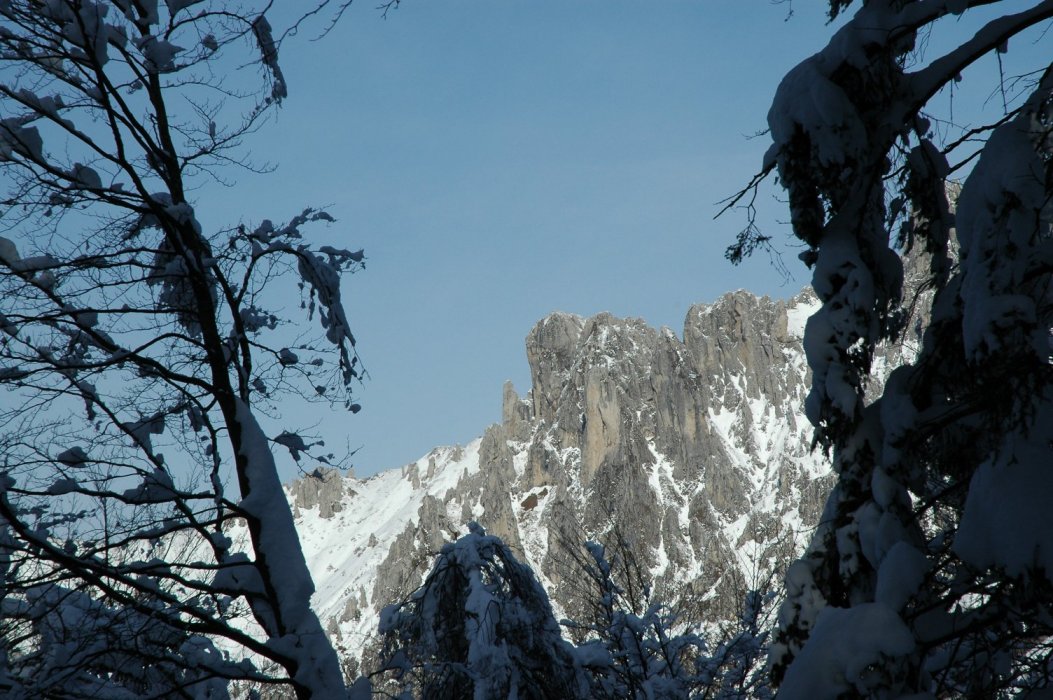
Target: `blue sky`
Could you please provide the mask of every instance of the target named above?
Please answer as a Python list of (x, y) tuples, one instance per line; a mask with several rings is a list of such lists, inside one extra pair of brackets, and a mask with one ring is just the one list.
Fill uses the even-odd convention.
[[(740, 288), (785, 298), (806, 283), (791, 248), (785, 261), (800, 277), (787, 281), (762, 257), (736, 269), (722, 255), (744, 220), (734, 213), (713, 221), (718, 202), (745, 184), (760, 164), (768, 140), (747, 137), (763, 129), (770, 100), (784, 72), (822, 46), (831, 32), (818, 2), (781, 3), (759, 0), (630, 1), (626, 0), (407, 0), (384, 20), (370, 2), (356, 3), (328, 35), (314, 42), (323, 24), (310, 25), (283, 45), (280, 58), (291, 94), (275, 117), (248, 146), (255, 158), (279, 166), (271, 175), (233, 174), (235, 188), (200, 190), (199, 217), (206, 225), (288, 218), (306, 206), (326, 206), (340, 223), (315, 233), (327, 242), (367, 251), (367, 270), (344, 281), (344, 296), (370, 379), (358, 390), (361, 414), (281, 417), (314, 423), (331, 444), (361, 448), (353, 461), (359, 476), (414, 460), (435, 445), (466, 442), (500, 419), (501, 383), (510, 378), (522, 394), (530, 387), (523, 340), (533, 323), (555, 309), (588, 315), (605, 310), (673, 328), (679, 334), (689, 305)], [(780, 203), (765, 198), (761, 215), (779, 240), (790, 243)]]
[(680, 330), (689, 305), (740, 287), (782, 296), (794, 293), (803, 281), (787, 284), (762, 260), (737, 270), (724, 261), (723, 252), (742, 222), (736, 216), (713, 222), (717, 202), (747, 181), (759, 164), (766, 142), (745, 137), (764, 128), (769, 99), (786, 68), (816, 49), (827, 30), (819, 13), (798, 13), (786, 23), (787, 7), (760, 0), (690, 2), (409, 0), (384, 20), (370, 2), (356, 4), (327, 37), (312, 41), (323, 25), (311, 25), (284, 45), (280, 58), (291, 92), (275, 119), (248, 145), (255, 158), (279, 165), (272, 175), (235, 174), (238, 186), (218, 193), (222, 201), (214, 213), (207, 210), (216, 192), (202, 191), (198, 217), (287, 218), (306, 205), (325, 205), (340, 223), (314, 233), (345, 247), (364, 247), (368, 269), (344, 281), (344, 294), (369, 378), (358, 390), (361, 413), (314, 417), (331, 446), (361, 448), (353, 460), (359, 476), (414, 460), (434, 446), (469, 441), (500, 418), (501, 383), (510, 378), (522, 394), (530, 387), (523, 341), (534, 322), (556, 309), (586, 315), (606, 310)]

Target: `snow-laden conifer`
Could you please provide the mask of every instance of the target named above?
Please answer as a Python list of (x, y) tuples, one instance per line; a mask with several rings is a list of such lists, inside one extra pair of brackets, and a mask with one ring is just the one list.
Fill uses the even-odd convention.
[[(1053, 325), (1050, 252), (1053, 241), (1053, 68), (1046, 57), (1021, 75), (1003, 78), (1004, 115), (956, 135), (929, 113), (939, 92), (1000, 87), (960, 85), (963, 73), (980, 60), (997, 60), (1053, 19), (1053, 2), (979, 3), (952, 0), (871, 0), (862, 4), (825, 48), (786, 74), (768, 116), (773, 142), (763, 172), (776, 172), (787, 191), (794, 233), (807, 247), (800, 257), (813, 271), (813, 286), (824, 306), (807, 322), (805, 345), (814, 383), (806, 406), (819, 446), (830, 451), (838, 479), (807, 553), (788, 569), (779, 633), (771, 653), (773, 674), (785, 698), (937, 696), (997, 697), (1019, 691), (1048, 689), (1053, 678), (1053, 547), (1045, 513), (1053, 497), (1050, 329)], [(918, 293), (931, 296), (919, 318), (927, 328), (916, 360), (894, 372), (876, 401), (864, 400), (874, 348), (895, 339)], [(961, 16), (982, 13), (976, 33), (941, 54), (925, 47)], [(905, 288), (899, 252), (923, 256), (919, 289)], [(730, 255), (737, 258), (757, 242), (751, 226)], [(853, 2), (831, 1), (832, 16), (847, 10)], [(947, 181), (955, 174), (966, 175), (961, 188)]]

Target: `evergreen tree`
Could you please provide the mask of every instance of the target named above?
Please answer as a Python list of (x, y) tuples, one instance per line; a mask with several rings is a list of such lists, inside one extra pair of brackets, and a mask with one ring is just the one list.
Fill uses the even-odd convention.
[[(517, 561), (506, 545), (473, 522), (467, 535), (443, 548), (426, 580), (406, 601), (383, 610), (380, 629), (386, 640), (381, 662), (389, 684), (377, 684), (378, 689), (420, 698), (474, 697), (478, 700), (509, 697), (667, 700), (719, 698), (723, 700), (770, 697), (763, 662), (768, 631), (764, 622), (771, 598), (757, 591), (748, 595), (741, 620), (709, 653), (705, 640), (678, 621), (674, 611), (650, 599), (650, 585), (632, 564), (617, 557), (612, 565), (604, 545), (587, 541), (582, 559), (574, 555), (580, 574), (591, 589), (588, 602), (594, 610), (588, 621), (563, 621), (582, 641), (576, 647), (563, 638), (546, 595), (529, 566)], [(638, 573), (633, 594), (615, 580), (615, 568), (623, 566)]]
[(384, 669), (395, 672), (396, 681), (422, 698), (474, 697), (478, 700), (497, 698), (587, 698), (587, 679), (576, 663), (569, 643), (563, 640), (546, 594), (528, 565), (520, 563), (500, 539), (487, 533), (476, 523), (469, 523), (470, 533), (443, 547), (423, 585), (401, 604), (389, 606), (381, 614), (380, 633), (385, 636)]
[[(1053, 496), (1053, 375), (1049, 359), (1053, 317), (1053, 68), (1045, 61), (1014, 80), (1018, 101), (1008, 99), (1001, 119), (952, 138), (929, 117), (930, 103), (941, 90), (960, 90), (961, 73), (984, 57), (1000, 56), (1053, 16), (1053, 1), (1014, 4), (1012, 12), (986, 20), (972, 37), (934, 59), (921, 51), (922, 40), (945, 30), (949, 19), (981, 13), (997, 3), (950, 0), (868, 0), (820, 52), (793, 69), (780, 85), (768, 119), (773, 140), (762, 175), (775, 171), (788, 194), (794, 234), (808, 247), (801, 257), (813, 270), (813, 287), (824, 305), (807, 323), (805, 345), (814, 383), (806, 406), (819, 446), (831, 452), (837, 481), (807, 553), (789, 568), (778, 636), (770, 660), (785, 698), (906, 695), (991, 697), (1050, 687), (1053, 676), (1053, 536), (1046, 513)], [(901, 332), (904, 274), (896, 248), (923, 250), (929, 261), (923, 285), (933, 293), (931, 315), (917, 359), (893, 373), (877, 401), (863, 400), (875, 347)], [(734, 260), (763, 242), (751, 226), (729, 253)], [(970, 164), (979, 153), (954, 203), (946, 178)], [(849, 8), (851, 0), (833, 0), (831, 17)]]

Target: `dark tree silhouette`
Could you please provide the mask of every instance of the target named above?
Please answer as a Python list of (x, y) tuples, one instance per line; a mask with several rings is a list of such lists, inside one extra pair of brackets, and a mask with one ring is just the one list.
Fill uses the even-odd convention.
[[(13, 0), (0, 3), (0, 178), (6, 190), (0, 212), (0, 383), (7, 394), (0, 422), (0, 560), (3, 564), (3, 662), (0, 685), (12, 693), (77, 697), (112, 687), (139, 696), (215, 696), (230, 678), (288, 685), (299, 697), (334, 698), (345, 692), (338, 660), (309, 604), (313, 587), (275, 467), (272, 443), (297, 453), (312, 447), (292, 431), (268, 441), (257, 419), (259, 408), (294, 395), (356, 407), (346, 390), (357, 375), (357, 356), (340, 297), (339, 276), (362, 266), (362, 252), (309, 244), (304, 229), (333, 220), (324, 212), (307, 209), (280, 226), (269, 221), (222, 230), (197, 219), (190, 193), (224, 166), (244, 160), (243, 142), (287, 93), (272, 27), (260, 9), (224, 0)], [(304, 302), (299, 316), (271, 310), (282, 277), (298, 282)], [(245, 523), (246, 541), (233, 543), (228, 535), (234, 522)]]
[[(813, 271), (813, 285), (824, 306), (807, 322), (805, 346), (814, 381), (806, 408), (819, 446), (831, 452), (837, 481), (807, 553), (790, 567), (772, 662), (781, 697), (898, 696), (920, 693), (941, 696), (996, 697), (1048, 687), (1053, 676), (1053, 540), (1044, 514), (1053, 496), (1053, 374), (1050, 362), (1053, 278), (1053, 72), (1046, 53), (1022, 75), (1003, 77), (1005, 113), (991, 124), (961, 129), (931, 117), (940, 91), (992, 90), (960, 82), (964, 71), (982, 59), (993, 60), (1049, 30), (1053, 2), (1016, 3), (998, 16), (999, 2), (868, 0), (821, 51), (786, 74), (768, 118), (773, 142), (759, 179), (775, 171), (788, 195), (794, 235), (807, 247), (801, 258)], [(932, 301), (917, 359), (892, 373), (877, 401), (863, 400), (876, 345), (895, 338), (903, 326), (904, 269), (895, 249), (917, 252), (925, 261), (914, 281)], [(928, 56), (922, 47), (959, 17), (985, 13), (976, 33), (942, 55)], [(734, 259), (765, 243), (751, 225), (728, 254)], [(833, 0), (831, 17), (850, 9), (851, 0)], [(947, 182), (954, 174), (968, 174), (960, 188)]]

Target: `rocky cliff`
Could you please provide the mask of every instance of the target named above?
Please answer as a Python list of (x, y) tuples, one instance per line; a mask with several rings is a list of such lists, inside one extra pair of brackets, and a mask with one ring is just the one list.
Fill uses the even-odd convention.
[[(464, 447), (438, 448), (414, 463), (362, 480), (323, 470), (289, 486), (306, 554), (318, 585), (316, 602), (329, 630), (349, 656), (358, 658), (374, 633), (378, 611), (419, 585), (440, 545), (466, 532), (466, 523), (474, 519), (513, 546), (539, 573), (559, 610), (575, 613), (580, 577), (570, 552), (585, 538), (623, 537), (653, 586), (655, 598), (673, 604), (691, 619), (717, 621), (729, 615), (753, 577), (775, 569), (806, 541), (808, 527), (817, 521), (831, 477), (823, 456), (810, 451), (811, 429), (801, 410), (810, 381), (802, 347), (804, 324), (817, 303), (809, 291), (784, 302), (739, 291), (689, 309), (681, 338), (668, 328), (655, 330), (639, 319), (620, 319), (605, 313), (588, 318), (558, 312), (540, 320), (525, 338), (532, 385), (523, 398), (507, 383), (502, 394), (502, 422), (488, 427), (479, 439)], [(898, 350), (881, 361), (895, 364)]]

